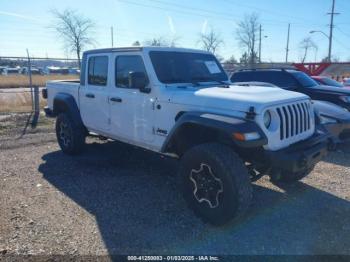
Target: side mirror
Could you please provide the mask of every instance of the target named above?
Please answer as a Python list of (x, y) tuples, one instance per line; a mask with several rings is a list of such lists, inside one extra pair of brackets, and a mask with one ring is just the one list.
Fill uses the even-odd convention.
[(147, 77), (144, 72), (129, 72), (129, 86), (140, 90), (140, 92), (146, 93), (150, 93), (151, 89), (147, 87), (147, 86), (149, 82)]

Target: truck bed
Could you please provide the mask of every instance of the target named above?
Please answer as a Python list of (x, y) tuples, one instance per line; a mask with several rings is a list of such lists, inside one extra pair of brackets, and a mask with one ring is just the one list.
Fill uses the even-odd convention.
[[(79, 93), (80, 81), (81, 80), (78, 79), (74, 80), (62, 80), (48, 81), (46, 85), (48, 96), (48, 106), (52, 111), (53, 107), (53, 99), (56, 95), (58, 93), (63, 93), (70, 94), (75, 98), (78, 103), (79, 99)], [(79, 103), (78, 106), (79, 108)]]

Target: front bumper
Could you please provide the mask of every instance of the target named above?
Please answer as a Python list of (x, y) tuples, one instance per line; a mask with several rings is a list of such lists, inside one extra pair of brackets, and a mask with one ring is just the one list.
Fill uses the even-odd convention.
[(350, 141), (350, 118), (349, 120), (345, 120), (341, 121), (338, 123), (332, 123), (320, 125), (318, 128), (319, 129), (327, 131), (331, 136), (331, 138), (334, 143), (338, 143), (343, 142)]
[(306, 170), (310, 168), (319, 162), (322, 158), (326, 156), (328, 151), (327, 148), (328, 147), (329, 135), (324, 133), (315, 133), (313, 136), (306, 140), (295, 144), (287, 148), (281, 150), (275, 151), (270, 151), (266, 152), (268, 158), (271, 164), (272, 170), (277, 171), (297, 172)]

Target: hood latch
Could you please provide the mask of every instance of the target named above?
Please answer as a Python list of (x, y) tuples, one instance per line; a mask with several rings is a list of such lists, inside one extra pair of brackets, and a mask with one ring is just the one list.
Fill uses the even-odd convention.
[(246, 119), (253, 120), (254, 120), (255, 116), (257, 115), (255, 111), (255, 109), (252, 105), (249, 109), (249, 110), (246, 114)]

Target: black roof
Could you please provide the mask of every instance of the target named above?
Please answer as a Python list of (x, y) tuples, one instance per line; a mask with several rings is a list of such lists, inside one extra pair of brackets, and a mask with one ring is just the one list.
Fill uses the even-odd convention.
[(247, 68), (245, 69), (241, 69), (236, 71), (236, 72), (253, 71), (300, 71), (300, 70), (293, 68)]
[(119, 48), (108, 48), (98, 49), (88, 50), (83, 53), (86, 54), (91, 54), (104, 53), (117, 52), (134, 51), (141, 51), (142, 49), (142, 47), (121, 47)]

